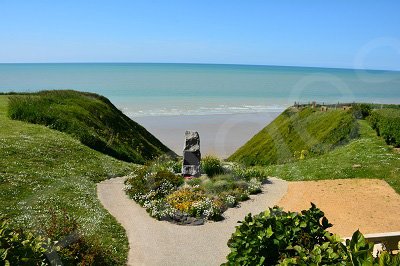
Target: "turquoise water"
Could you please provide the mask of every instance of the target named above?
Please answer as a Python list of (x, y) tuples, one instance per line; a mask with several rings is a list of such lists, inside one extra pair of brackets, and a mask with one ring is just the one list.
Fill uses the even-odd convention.
[(400, 104), (400, 72), (296, 67), (192, 64), (147, 64), (125, 63), (99, 63), (77, 64), (0, 64), (0, 91), (34, 91), (46, 89), (72, 89), (99, 93), (107, 97), (117, 106), (130, 116), (212, 114), (261, 112), (281, 110), (295, 101), (307, 102), (316, 101), (333, 103), (338, 102), (351, 102), (356, 101)]

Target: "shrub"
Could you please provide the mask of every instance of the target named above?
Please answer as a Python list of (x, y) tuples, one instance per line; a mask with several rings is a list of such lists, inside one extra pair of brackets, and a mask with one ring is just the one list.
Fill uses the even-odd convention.
[(292, 212), (285, 212), (281, 209), (277, 207), (272, 208), (255, 216), (248, 214), (237, 228), (228, 243), (231, 250), (227, 257), (228, 262), (224, 265), (344, 265), (399, 265), (400, 261), (400, 254), (394, 255), (386, 251), (382, 252), (379, 257), (375, 258), (372, 255), (374, 245), (366, 241), (362, 234), (358, 230), (354, 233), (351, 239), (346, 241), (346, 246), (339, 237), (325, 230), (331, 226), (323, 212), (317, 208), (313, 203), (310, 209), (302, 211), (301, 214)]
[(151, 216), (159, 220), (168, 219), (175, 216), (176, 210), (177, 209), (172, 208), (166, 201), (163, 197), (162, 199), (150, 200), (148, 200), (144, 201), (143, 206), (150, 215)]
[(212, 199), (207, 197), (202, 200), (195, 202), (192, 207), (192, 214), (197, 217), (202, 217), (206, 219), (218, 220), (222, 219), (223, 206), (223, 202), (222, 201), (217, 199)]
[(260, 181), (259, 182), (256, 178), (252, 178), (249, 182), (247, 190), (249, 193), (250, 194), (256, 194), (261, 192), (262, 191), (261, 189), (261, 185), (262, 185)]
[(249, 199), (250, 198), (247, 189), (237, 188), (235, 188), (231, 193), (231, 195), (235, 197), (237, 201), (245, 201)]
[(174, 208), (180, 211), (187, 213), (191, 213), (193, 208), (193, 204), (206, 198), (203, 192), (197, 191), (190, 188), (183, 188), (174, 192), (166, 197), (167, 204), (168, 203)]
[(135, 170), (125, 182), (125, 190), (129, 196), (145, 208), (150, 215), (160, 220), (170, 218), (168, 217), (173, 217), (176, 210), (168, 204), (165, 198), (168, 195), (174, 192), (184, 181), (182, 177), (172, 172), (166, 163), (155, 162), (155, 163), (139, 167)]
[(164, 156), (160, 156), (153, 160), (146, 163), (147, 168), (148, 166), (149, 171), (168, 171), (176, 174), (181, 173), (182, 161), (181, 159), (176, 159), (171, 157), (167, 155), (162, 155)]
[[(310, 254), (313, 250), (315, 244), (329, 246), (333, 252), (339, 250), (339, 243), (325, 230), (331, 226), (321, 211), (313, 205), (310, 209), (301, 213), (285, 212), (281, 209), (277, 207), (272, 208), (255, 216), (248, 214), (238, 227), (228, 243), (231, 251), (227, 257), (228, 261), (227, 265), (275, 265), (280, 263), (287, 258), (291, 258), (296, 257), (298, 251), (296, 247), (301, 247), (304, 255), (311, 258)], [(337, 256), (332, 256), (327, 252), (320, 254), (322, 264), (334, 264), (340, 261)]]
[(210, 177), (212, 177), (216, 175), (224, 173), (223, 172), (223, 168), (220, 160), (216, 157), (210, 155), (206, 155), (201, 161), (201, 167), (202, 171)]
[(367, 118), (370, 114), (372, 110), (372, 106), (369, 104), (361, 103), (363, 104), (354, 104), (352, 107), (352, 111), (354, 116), (358, 119), (363, 119)]
[(228, 208), (233, 207), (235, 207), (238, 203), (238, 201), (234, 195), (232, 195), (232, 191), (231, 193), (221, 193), (221, 198), (224, 203)]
[(189, 185), (193, 187), (196, 186), (198, 186), (204, 181), (200, 178), (194, 178), (186, 180), (186, 183)]
[(396, 109), (384, 109), (380, 110), (374, 110), (368, 119), (370, 123), (372, 128), (376, 130), (377, 134), (383, 137), (387, 144), (397, 146), (395, 147), (400, 147), (400, 110)]
[(45, 246), (50, 246), (50, 241), (51, 240), (36, 236), (29, 232), (26, 232), (21, 229), (12, 229), (10, 223), (4, 216), (0, 216), (0, 261), (4, 263), (4, 265), (47, 265), (48, 263), (45, 254), (46, 250)]
[(202, 191), (198, 189), (188, 188), (183, 188), (174, 192), (166, 197), (166, 201), (172, 208), (188, 214), (194, 217), (208, 219), (214, 219), (212, 220), (220, 219), (223, 211), (224, 206), (222, 201), (218, 199), (213, 199), (205, 195)]
[(220, 180), (208, 180), (204, 182), (203, 183), (201, 186), (207, 193), (216, 195), (222, 192), (230, 190), (234, 188), (234, 183), (223, 179), (218, 179)]
[[(75, 218), (66, 212), (66, 210), (57, 211), (50, 208), (47, 214), (48, 219), (42, 221), (43, 226), (43, 230), (42, 234), (55, 241), (51, 248), (53, 254), (49, 256), (53, 258), (57, 255), (64, 265), (112, 265), (123, 264), (124, 262), (119, 260), (117, 256), (111, 252), (111, 250), (102, 246), (98, 238), (94, 236), (89, 238), (82, 233)], [(65, 247), (63, 243), (69, 243)]]
[(232, 168), (231, 172), (234, 178), (238, 179), (249, 180), (252, 178), (256, 178), (261, 181), (263, 182), (267, 180), (269, 175), (268, 174), (267, 170), (263, 167), (256, 166), (250, 167), (244, 167), (240, 165), (236, 164)]
[(167, 170), (157, 169), (153, 166), (143, 166), (137, 168), (130, 176), (125, 182), (125, 190), (133, 199), (137, 201), (143, 205), (145, 200), (161, 199), (167, 195), (173, 190), (179, 186), (184, 182), (183, 178), (179, 175), (177, 175)]

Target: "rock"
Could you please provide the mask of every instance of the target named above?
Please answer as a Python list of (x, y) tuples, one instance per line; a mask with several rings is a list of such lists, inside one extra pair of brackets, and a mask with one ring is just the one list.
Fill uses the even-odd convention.
[(183, 153), (183, 157), (182, 174), (185, 177), (200, 177), (200, 162), (201, 158), (200, 147), (200, 140), (198, 132), (194, 131), (185, 131), (185, 141)]
[(195, 219), (197, 220), (193, 222), (192, 225), (198, 226), (199, 225), (203, 225), (204, 224), (204, 220), (202, 219)]

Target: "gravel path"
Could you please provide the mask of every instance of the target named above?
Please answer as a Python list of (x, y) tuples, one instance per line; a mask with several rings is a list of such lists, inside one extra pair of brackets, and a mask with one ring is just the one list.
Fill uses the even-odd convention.
[(251, 196), (251, 200), (241, 203), (241, 207), (228, 209), (225, 213), (226, 220), (219, 222), (209, 222), (201, 226), (180, 226), (164, 221), (158, 221), (150, 217), (144, 209), (127, 197), (123, 189), (124, 176), (100, 182), (97, 187), (97, 194), (104, 207), (120, 222), (125, 229), (128, 237), (130, 249), (128, 256), (128, 265), (219, 265), (224, 262), (229, 250), (226, 243), (234, 231), (238, 221), (243, 219), (249, 212), (256, 214), (276, 204), (287, 192), (287, 182), (276, 178), (270, 178), (270, 182), (264, 185), (262, 194)]

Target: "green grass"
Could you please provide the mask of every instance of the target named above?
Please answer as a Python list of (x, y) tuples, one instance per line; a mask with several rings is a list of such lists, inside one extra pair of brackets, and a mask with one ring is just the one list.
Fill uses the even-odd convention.
[[(400, 193), (400, 154), (393, 151), (393, 148), (387, 145), (383, 138), (377, 136), (377, 134), (365, 120), (359, 120), (360, 129), (359, 130), (360, 136), (344, 146), (338, 148), (326, 154), (316, 157), (285, 164), (268, 166), (266, 169), (269, 174), (275, 176), (291, 181), (304, 180), (316, 180), (346, 178), (374, 178), (383, 179), (395, 189), (397, 193)], [(355, 165), (361, 165), (361, 167), (355, 167)]]
[(351, 139), (357, 136), (358, 129), (356, 121), (351, 112), (340, 110), (331, 110), (324, 112), (308, 108), (299, 109), (295, 108), (289, 108), (258, 133), (244, 145), (228, 158), (229, 161), (234, 161), (242, 163), (246, 165), (266, 165), (287, 163), (299, 159), (302, 152), (308, 156), (312, 156), (324, 154), (332, 150), (337, 147), (346, 143)]
[(45, 125), (49, 127), (69, 134), (91, 148), (112, 156), (116, 158), (130, 162), (141, 163), (165, 153), (173, 153), (155, 137), (144, 128), (126, 116), (119, 110), (106, 98), (97, 94), (74, 91), (60, 90), (62, 91), (44, 91), (36, 93), (10, 96), (9, 111), (8, 111), (10, 118), (33, 123)]
[(74, 217), (85, 235), (99, 239), (103, 248), (112, 252), (116, 259), (114, 264), (124, 264), (127, 256), (128, 244), (124, 229), (102, 206), (97, 198), (96, 191), (96, 182), (112, 177), (129, 173), (137, 166), (133, 164), (120, 161), (84, 146), (70, 135), (38, 125), (12, 120), (7, 117), (8, 101), (8, 96), (0, 96), (0, 213), (8, 216), (14, 225), (34, 230), (41, 230), (42, 221), (47, 219), (47, 212), (50, 207), (59, 210), (64, 209)]

